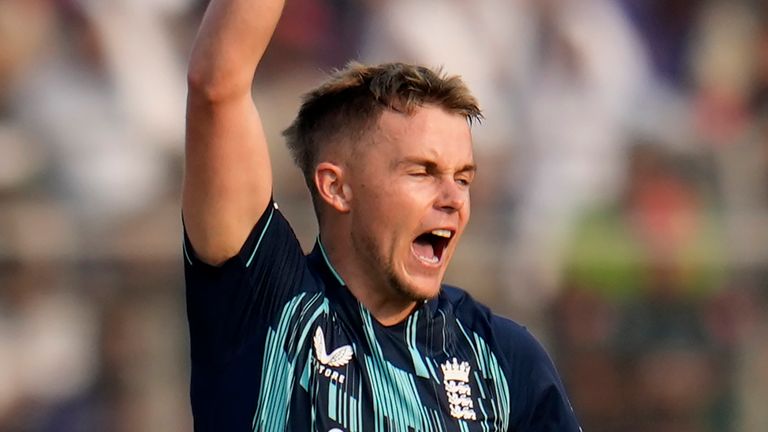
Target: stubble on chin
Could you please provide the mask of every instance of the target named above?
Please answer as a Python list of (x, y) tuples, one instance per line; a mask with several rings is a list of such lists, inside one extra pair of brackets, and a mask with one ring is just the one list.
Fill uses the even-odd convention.
[(416, 288), (409, 284), (396, 272), (392, 261), (381, 254), (375, 240), (370, 236), (365, 234), (359, 235), (352, 235), (351, 237), (353, 246), (355, 253), (364, 256), (364, 261), (368, 262), (377, 272), (383, 276), (383, 281), (387, 286), (386, 288), (396, 296), (403, 300), (417, 302), (422, 302), (433, 298), (419, 294)]
[(414, 288), (401, 280), (394, 271), (394, 270), (390, 264), (385, 269), (386, 274), (390, 283), (390, 287), (404, 299), (418, 303), (432, 299), (429, 297), (418, 294)]

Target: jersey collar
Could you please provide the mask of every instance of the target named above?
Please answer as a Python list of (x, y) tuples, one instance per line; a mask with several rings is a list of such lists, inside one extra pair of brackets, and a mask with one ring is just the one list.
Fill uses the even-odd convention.
[[(390, 326), (382, 326), (348, 289), (342, 277), (334, 267), (318, 235), (318, 238), (312, 251), (308, 256), (308, 262), (314, 275), (322, 282), (324, 293), (331, 303), (331, 307), (343, 317), (339, 324), (347, 327), (347, 331), (356, 334), (359, 341), (371, 340), (370, 335), (376, 335), (375, 339), (383, 346), (389, 346), (388, 353), (400, 352), (402, 356), (398, 362), (394, 359), (390, 359), (404, 367), (408, 363), (412, 364), (417, 374), (421, 376), (425, 374), (423, 355), (438, 357), (445, 355), (446, 348), (452, 345), (454, 330), (453, 308), (442, 289), (438, 297), (425, 302), (414, 309), (409, 316), (400, 323)], [(368, 346), (366, 351), (375, 352), (374, 348)], [(402, 349), (405, 343), (407, 350)], [(394, 341), (400, 341), (393, 346)], [(394, 348), (397, 344), (401, 348)]]
[[(346, 283), (333, 265), (319, 236), (318, 235), (313, 249), (308, 256), (310, 264), (314, 269), (316, 273), (320, 275), (324, 283), (326, 292), (329, 297), (340, 301), (344, 304), (356, 310), (360, 310), (365, 309), (352, 294), (347, 287)], [(443, 294), (442, 293), (437, 298), (426, 301), (414, 309), (414, 311), (423, 311), (430, 315), (438, 312), (439, 297)]]

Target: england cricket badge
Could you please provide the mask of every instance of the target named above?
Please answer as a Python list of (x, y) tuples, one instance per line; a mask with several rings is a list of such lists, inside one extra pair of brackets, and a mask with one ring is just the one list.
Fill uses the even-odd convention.
[(454, 418), (466, 420), (476, 420), (476, 415), (474, 409), (469, 382), (471, 368), (468, 362), (464, 361), (460, 363), (454, 358), (441, 365), (443, 373), (443, 382), (450, 408), (450, 413)]

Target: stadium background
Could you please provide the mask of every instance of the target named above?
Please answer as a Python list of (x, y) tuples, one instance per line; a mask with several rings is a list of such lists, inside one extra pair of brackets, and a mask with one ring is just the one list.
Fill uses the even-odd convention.
[[(532, 329), (553, 354), (586, 431), (712, 431), (763, 432), (768, 430), (768, 51), (768, 5), (757, 0), (290, 0), (254, 86), (272, 148), (276, 178), (275, 195), (306, 247), (310, 248), (316, 228), (301, 178), (287, 156), (280, 134), (299, 104), (299, 95), (351, 57), (371, 62), (399, 59), (438, 66), (465, 77), (487, 111), (486, 123), (474, 130), (480, 177), (473, 189), (473, 218), (447, 279)], [(0, 431), (190, 431), (186, 322), (184, 314), (179, 200), (183, 145), (185, 59), (205, 5), (203, 0), (5, 0), (0, 3)]]

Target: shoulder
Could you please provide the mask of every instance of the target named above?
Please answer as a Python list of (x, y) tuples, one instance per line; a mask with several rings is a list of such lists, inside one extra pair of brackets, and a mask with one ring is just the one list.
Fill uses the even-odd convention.
[(509, 405), (510, 423), (514, 430), (529, 431), (549, 431), (553, 430), (575, 432), (580, 430), (558, 373), (548, 354), (536, 338), (522, 325), (493, 313), (488, 307), (476, 301), (466, 292), (458, 288), (445, 286), (442, 295), (443, 306), (452, 310), (457, 322), (461, 328), (473, 333), (489, 347), (500, 367), (509, 390)]

